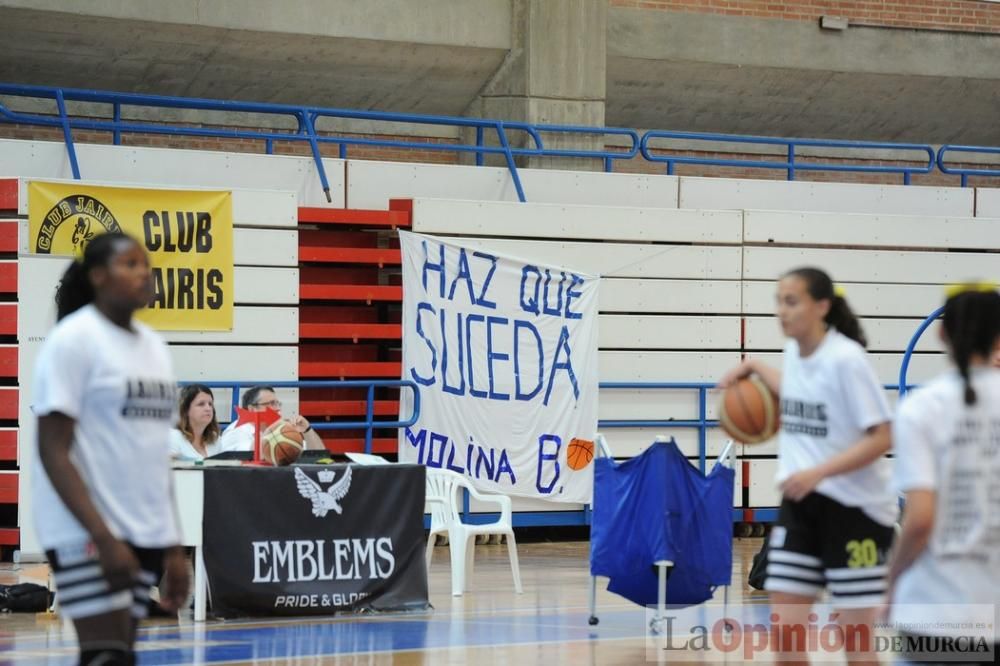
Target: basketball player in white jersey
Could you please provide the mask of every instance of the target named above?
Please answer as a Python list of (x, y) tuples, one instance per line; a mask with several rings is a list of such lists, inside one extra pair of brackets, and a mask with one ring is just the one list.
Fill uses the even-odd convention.
[[(941, 334), (955, 367), (904, 397), (893, 426), (895, 483), (906, 499), (900, 538), (892, 555), (888, 579), (892, 620), (902, 626), (907, 659), (953, 663), (996, 663), (996, 605), (1000, 598), (1000, 370), (991, 365), (991, 356), (1000, 340), (1000, 298), (995, 285), (961, 285), (946, 299)], [(972, 607), (977, 603), (994, 610), (986, 616)], [(985, 636), (974, 630), (977, 624), (990, 625)]]
[[(777, 481), (783, 496), (777, 523), (771, 532), (765, 588), (770, 593), (771, 609), (781, 634), (795, 639), (795, 631), (807, 626), (812, 605), (826, 588), (842, 625), (871, 626), (885, 590), (886, 562), (897, 515), (897, 503), (890, 489), (890, 466), (884, 455), (890, 448), (890, 412), (883, 390), (867, 358), (862, 328), (842, 294), (837, 294), (829, 276), (817, 268), (800, 268), (786, 273), (778, 283), (777, 313), (786, 340), (781, 371), (749, 358), (725, 375), (720, 384), (723, 388), (746, 376), (756, 373), (781, 401), (781, 422)], [(859, 640), (846, 649), (849, 664), (874, 662), (873, 643)], [(782, 662), (808, 663), (805, 644), (797, 640), (782, 646)]]
[(188, 596), (189, 580), (172, 497), (169, 434), (176, 408), (176, 385), (166, 344), (158, 334), (132, 318), (135, 311), (149, 303), (152, 293), (149, 258), (139, 242), (122, 233), (106, 233), (89, 242), (81, 258), (68, 268), (56, 294), (58, 321), (42, 347), (37, 361), (33, 409), (38, 418), (38, 443), (31, 487), (37, 534), (52, 567), (61, 613), (74, 621), (83, 664), (126, 665), (135, 663), (133, 648), (138, 620), (146, 616), (150, 589), (164, 573), (160, 605), (174, 613)]

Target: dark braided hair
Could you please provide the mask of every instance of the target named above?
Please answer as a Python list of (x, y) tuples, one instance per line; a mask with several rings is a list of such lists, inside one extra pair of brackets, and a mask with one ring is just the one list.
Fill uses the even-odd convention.
[(832, 303), (824, 321), (835, 327), (840, 333), (857, 342), (863, 347), (867, 347), (867, 341), (861, 326), (860, 322), (843, 296), (837, 294), (830, 276), (823, 270), (811, 267), (802, 267), (787, 272), (783, 277), (795, 276), (805, 281), (807, 291), (814, 300), (828, 300)]
[(81, 258), (72, 262), (65, 272), (58, 286), (55, 297), (57, 309), (57, 321), (94, 301), (96, 295), (88, 275), (95, 267), (107, 267), (116, 252), (116, 246), (120, 241), (137, 242), (129, 235), (119, 232), (108, 232), (97, 236), (88, 243)]
[(953, 357), (965, 386), (964, 401), (967, 406), (975, 404), (977, 397), (970, 378), (970, 360), (972, 356), (978, 355), (988, 359), (991, 355), (1000, 333), (1000, 293), (992, 289), (986, 290), (971, 287), (950, 296), (945, 303), (943, 317), (943, 326), (950, 345)]

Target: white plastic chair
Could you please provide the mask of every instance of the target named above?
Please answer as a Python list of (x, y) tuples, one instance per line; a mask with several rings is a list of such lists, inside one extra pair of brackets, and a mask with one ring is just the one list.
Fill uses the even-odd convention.
[[(426, 552), (426, 565), (430, 568), (436, 534), (448, 533), (452, 572), (452, 596), (459, 596), (468, 590), (468, 582), (472, 575), (474, 566), (475, 539), (477, 535), (501, 534), (507, 536), (507, 544), (515, 590), (519, 594), (523, 592), (520, 575), (516, 543), (512, 526), (512, 507), (510, 498), (504, 495), (485, 494), (475, 489), (467, 478), (453, 471), (427, 467), (426, 499), (431, 515), (431, 523)], [(461, 523), (459, 512), (461, 489), (466, 489), (472, 497), (482, 502), (498, 504), (500, 508), (500, 519), (493, 523), (476, 525)]]

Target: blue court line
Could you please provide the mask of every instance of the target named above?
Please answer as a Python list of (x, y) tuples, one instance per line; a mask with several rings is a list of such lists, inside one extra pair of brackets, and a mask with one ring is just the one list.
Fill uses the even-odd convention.
[[(138, 647), (142, 664), (190, 664), (198, 657), (208, 663), (270, 659), (284, 659), (451, 648), (477, 648), (494, 646), (610, 639), (643, 639), (645, 635), (645, 615), (642, 609), (623, 613), (604, 613), (598, 627), (587, 626), (587, 613), (567, 614), (528, 614), (516, 616), (484, 617), (475, 620), (431, 618), (415, 619), (381, 619), (365, 618), (352, 621), (305, 625), (292, 624), (252, 628), (196, 629), (187, 627), (168, 635), (141, 636)], [(63, 650), (75, 647), (73, 641), (63, 639), (54, 645), (52, 640), (19, 642), (12, 651), (0, 650), (0, 660), (9, 661), (20, 652), (36, 653), (43, 650)], [(161, 644), (171, 640), (181, 642), (185, 647), (143, 650), (143, 643)], [(75, 664), (75, 655), (50, 657), (49, 664)], [(196, 647), (190, 646), (193, 641), (203, 641), (210, 644)]]

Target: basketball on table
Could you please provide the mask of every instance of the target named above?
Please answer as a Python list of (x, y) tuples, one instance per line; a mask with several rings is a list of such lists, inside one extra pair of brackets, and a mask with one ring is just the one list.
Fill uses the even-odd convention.
[(730, 437), (745, 444), (755, 444), (763, 442), (774, 436), (778, 429), (780, 421), (778, 400), (759, 377), (753, 376), (738, 381), (725, 390), (719, 410), (720, 425)]
[(573, 470), (577, 471), (583, 469), (590, 464), (594, 456), (594, 442), (589, 440), (574, 438), (570, 441), (567, 451), (567, 465)]
[(296, 461), (304, 450), (303, 435), (297, 428), (287, 421), (282, 420), (275, 423), (264, 432), (261, 438), (261, 457), (267, 462), (277, 466), (286, 466)]

